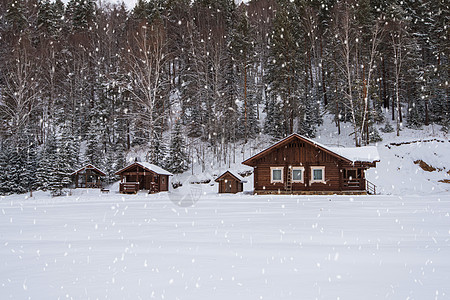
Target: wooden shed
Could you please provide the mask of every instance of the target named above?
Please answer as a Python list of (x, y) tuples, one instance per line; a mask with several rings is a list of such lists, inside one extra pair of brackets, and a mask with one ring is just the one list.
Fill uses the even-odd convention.
[(102, 178), (107, 175), (102, 171), (91, 164), (89, 164), (75, 171), (71, 175), (75, 184), (75, 188), (102, 188)]
[(155, 193), (163, 191), (168, 191), (169, 185), (169, 176), (173, 176), (173, 174), (153, 164), (145, 162), (134, 162), (134, 163), (116, 172), (115, 174), (120, 176), (121, 180), (119, 187), (120, 193), (137, 193), (138, 190), (147, 190), (151, 193)]
[(243, 164), (254, 167), (254, 194), (270, 194), (274, 193), (283, 194), (358, 194), (375, 193), (375, 186), (365, 179), (365, 170), (371, 167), (375, 167), (379, 159), (377, 148), (372, 146), (353, 148), (338, 148), (325, 146), (305, 137), (293, 134), (244, 161)]
[(228, 170), (218, 177), (215, 181), (219, 183), (219, 193), (235, 193), (242, 192), (243, 190), (243, 185), (246, 181), (238, 174), (232, 171)]

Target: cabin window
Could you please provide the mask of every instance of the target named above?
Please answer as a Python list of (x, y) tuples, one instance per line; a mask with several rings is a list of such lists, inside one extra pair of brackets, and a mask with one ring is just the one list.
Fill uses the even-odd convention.
[(304, 167), (292, 167), (292, 182), (303, 182)]
[(283, 172), (284, 168), (282, 167), (271, 167), (271, 183), (283, 183)]
[(311, 167), (311, 183), (325, 183), (325, 167), (320, 167)]

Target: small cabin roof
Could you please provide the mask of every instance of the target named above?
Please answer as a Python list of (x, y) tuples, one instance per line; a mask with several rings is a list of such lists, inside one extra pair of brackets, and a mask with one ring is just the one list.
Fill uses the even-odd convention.
[(217, 182), (223, 177), (227, 174), (229, 174), (237, 179), (237, 181), (241, 182), (242, 183), (246, 183), (247, 181), (241, 176), (233, 171), (229, 170), (227, 170), (214, 180)]
[(98, 168), (92, 165), (92, 164), (88, 164), (70, 174), (70, 176), (74, 175), (83, 171), (89, 169), (96, 171), (98, 173), (103, 176), (106, 176), (106, 174)]
[(358, 162), (368, 162), (372, 163), (380, 160), (377, 148), (373, 146), (346, 148), (329, 147), (308, 138), (295, 133), (292, 134), (253, 156), (249, 158), (242, 163), (246, 165), (251, 165), (251, 161), (262, 156), (266, 154), (272, 150), (296, 138), (297, 138), (317, 147), (326, 152), (332, 155), (351, 163)]
[(115, 173), (117, 175), (136, 165), (140, 166), (144, 169), (151, 172), (161, 175), (173, 176), (173, 174), (162, 168), (153, 164), (146, 162), (135, 162), (120, 170)]

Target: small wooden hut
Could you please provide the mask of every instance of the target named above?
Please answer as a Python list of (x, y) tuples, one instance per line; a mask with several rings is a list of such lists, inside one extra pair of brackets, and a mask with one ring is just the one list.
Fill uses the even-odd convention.
[(353, 148), (338, 148), (325, 146), (305, 137), (293, 134), (244, 161), (243, 164), (254, 167), (254, 193), (259, 194), (349, 194), (358, 194), (375, 193), (375, 186), (365, 179), (365, 170), (371, 167), (375, 167), (379, 159), (377, 148), (372, 146)]
[(219, 183), (219, 193), (235, 193), (242, 192), (243, 190), (243, 183), (247, 182), (247, 181), (243, 179), (240, 175), (230, 170), (228, 170), (218, 177), (215, 181)]
[(173, 176), (173, 174), (153, 164), (145, 162), (134, 162), (134, 163), (118, 171), (115, 174), (120, 176), (121, 180), (119, 187), (120, 193), (137, 193), (138, 190), (147, 190), (151, 193), (155, 193), (163, 191), (168, 191), (169, 185), (169, 176)]
[(71, 175), (75, 184), (75, 188), (102, 188), (102, 178), (107, 175), (102, 171), (91, 164), (89, 164), (75, 171)]

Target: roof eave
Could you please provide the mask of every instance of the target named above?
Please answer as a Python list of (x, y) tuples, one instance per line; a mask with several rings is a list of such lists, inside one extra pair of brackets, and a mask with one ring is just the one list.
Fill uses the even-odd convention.
[(303, 140), (320, 149), (323, 151), (327, 152), (349, 163), (354, 163), (353, 161), (329, 149), (323, 147), (312, 140), (309, 139), (301, 136), (299, 134), (293, 133), (292, 134), (281, 140), (277, 142), (271, 146), (263, 150), (244, 161), (244, 162), (241, 163), (248, 166), (254, 167), (255, 164), (250, 164), (253, 160), (261, 156), (263, 156), (263, 153), (268, 152), (283, 143), (288, 141), (289, 140), (294, 137), (296, 137)]

